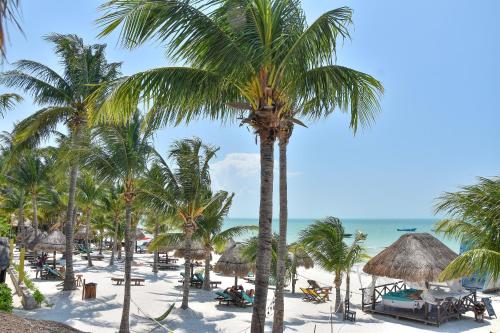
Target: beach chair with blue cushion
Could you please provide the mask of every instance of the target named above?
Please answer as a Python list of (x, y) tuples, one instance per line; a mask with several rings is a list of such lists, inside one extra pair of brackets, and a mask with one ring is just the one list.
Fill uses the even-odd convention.
[(64, 276), (58, 271), (53, 269), (46, 264), (45, 263), (44, 268), (45, 274), (43, 274), (43, 278), (48, 279), (58, 279), (63, 280), (64, 278)]
[[(194, 275), (200, 282), (201, 280), (201, 285), (203, 285), (203, 283), (205, 280), (204, 275), (200, 273), (195, 273)], [(212, 281), (211, 279), (210, 283), (210, 287), (213, 288), (217, 288), (219, 284), (223, 283), (220, 281)], [(200, 287), (201, 289), (201, 286)]]
[(219, 301), (219, 305), (223, 304), (224, 302), (227, 306), (228, 305), (231, 303), (232, 303), (232, 297), (227, 293), (223, 291), (221, 293), (220, 291), (215, 293), (218, 296), (214, 299), (218, 301)]

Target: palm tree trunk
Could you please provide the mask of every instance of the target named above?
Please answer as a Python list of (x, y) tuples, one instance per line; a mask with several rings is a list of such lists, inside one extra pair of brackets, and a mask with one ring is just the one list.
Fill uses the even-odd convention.
[[(153, 267), (153, 273), (156, 275), (158, 272), (158, 256), (159, 256), (158, 252), (158, 248), (157, 247), (154, 251), (153, 256), (154, 254)], [(157, 219), (155, 219), (154, 240), (155, 239), (157, 239), (159, 232), (159, 224)]]
[(288, 216), (287, 203), (287, 143), (288, 137), (280, 135), (279, 148), (279, 198), (280, 202), (279, 229), (279, 235), (277, 259), (276, 284), (274, 312), (273, 328), (272, 333), (282, 333), (284, 329), (284, 292), (285, 274), (287, 254), (287, 244), (286, 240), (287, 232), (287, 220)]
[(86, 225), (85, 244), (87, 251), (87, 255), (88, 267), (92, 267), (93, 265), (91, 260), (90, 247), (89, 237), (90, 227), (91, 212), (90, 209), (87, 209), (86, 212)]
[(18, 213), (18, 232), (21, 236), (20, 240), (21, 248), (25, 247), (24, 231), (25, 227), (24, 222), (24, 193), (20, 193), (20, 199)]
[(118, 243), (118, 251), (117, 260), (122, 260), (122, 248), (121, 239)]
[(78, 164), (75, 162), (73, 162), (70, 172), (70, 180), (68, 196), (68, 205), (66, 213), (66, 222), (65, 227), (66, 237), (66, 241), (65, 258), (66, 262), (65, 277), (63, 286), (63, 290), (72, 290), (76, 289), (75, 282), (73, 267), (73, 236), (74, 232), (73, 227), (76, 214), (75, 206), (75, 202), (76, 186), (78, 174)]
[(334, 282), (336, 295), (335, 296), (335, 312), (338, 313), (342, 312), (341, 299), (341, 290), (340, 290), (342, 279), (341, 272), (336, 272)]
[(209, 247), (206, 248), (205, 265), (205, 271), (204, 276), (203, 289), (206, 290), (210, 290), (210, 272), (211, 252), (211, 248)]
[(348, 269), (346, 273), (346, 289), (345, 300), (349, 300), (350, 298), (350, 269)]
[(100, 239), (99, 250), (99, 254), (103, 255), (102, 254), (103, 246), (104, 238), (104, 234), (103, 236), (104, 231), (102, 229), (100, 232)]
[(119, 333), (129, 333), (129, 317), (130, 313), (131, 291), (130, 293), (131, 285), (131, 268), (133, 257), (133, 241), (131, 233), (131, 220), (132, 200), (126, 200), (126, 212), (125, 235), (125, 268), (124, 281), (125, 279), (124, 288), (124, 298), (122, 314), (120, 326)]
[(259, 222), (258, 245), (256, 264), (255, 297), (252, 316), (251, 329), (251, 333), (264, 333), (268, 288), (271, 262), (272, 218), (273, 180), (274, 156), (274, 138), (269, 138), (270, 134), (266, 131), (262, 131), (260, 135), (260, 160), (261, 172)]
[(118, 217), (119, 216), (115, 215), (114, 224), (114, 235), (113, 240), (112, 251), (109, 266), (113, 266), (114, 264), (114, 259), (117, 248), (118, 227)]
[(33, 218), (33, 224), (35, 235), (35, 239), (38, 235), (38, 211), (36, 194), (32, 194), (32, 200)]
[(191, 279), (191, 254), (192, 240), (192, 236), (194, 232), (194, 226), (190, 220), (185, 227), (185, 244), (184, 253), (185, 265), (183, 288), (183, 295), (181, 308), (185, 310), (189, 307), (188, 303), (189, 295), (189, 291)]

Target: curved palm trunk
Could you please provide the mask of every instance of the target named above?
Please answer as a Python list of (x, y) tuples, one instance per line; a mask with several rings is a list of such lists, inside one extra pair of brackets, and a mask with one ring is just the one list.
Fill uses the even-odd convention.
[(186, 310), (189, 306), (188, 304), (189, 296), (189, 290), (191, 279), (191, 256), (192, 240), (192, 236), (194, 232), (194, 226), (192, 222), (188, 222), (185, 227), (185, 247), (184, 252), (185, 266), (183, 286), (183, 295), (181, 308)]
[(90, 227), (91, 212), (90, 209), (87, 209), (86, 212), (86, 225), (85, 242), (85, 246), (87, 250), (87, 257), (88, 267), (92, 267), (93, 265), (91, 260), (90, 247), (89, 235)]
[(124, 281), (124, 298), (122, 314), (120, 326), (119, 333), (129, 333), (129, 317), (130, 313), (131, 291), (130, 293), (131, 285), (131, 268), (133, 257), (133, 241), (131, 233), (131, 216), (132, 204), (131, 200), (127, 200), (126, 205), (126, 212), (125, 235), (125, 266)]
[(255, 297), (252, 316), (251, 329), (251, 333), (264, 333), (268, 289), (271, 261), (272, 220), (273, 175), (274, 161), (274, 139), (269, 139), (269, 133), (264, 131), (260, 135), (260, 160), (261, 172), (260, 197), (259, 220), (258, 247), (256, 262)]
[(285, 274), (287, 254), (287, 244), (286, 240), (287, 232), (287, 221), (288, 217), (287, 202), (287, 138), (280, 136), (279, 149), (279, 198), (280, 202), (279, 231), (279, 240), (278, 244), (276, 282), (275, 300), (273, 326), (272, 333), (281, 333), (284, 329), (284, 294)]
[(211, 248), (209, 247), (206, 248), (205, 265), (204, 280), (203, 285), (203, 289), (206, 290), (210, 290), (210, 272), (211, 252)]
[[(153, 269), (153, 273), (156, 275), (158, 272), (158, 257), (159, 255), (157, 247), (154, 251), (153, 256), (154, 254)], [(159, 224), (157, 219), (155, 219), (154, 240), (155, 239), (157, 239), (159, 232)]]
[(342, 312), (341, 299), (341, 291), (340, 289), (342, 280), (342, 276), (341, 272), (336, 271), (334, 280), (335, 290), (335, 312), (338, 313)]
[(114, 259), (116, 251), (117, 246), (118, 228), (118, 217), (119, 216), (115, 215), (114, 224), (114, 235), (113, 240), (112, 251), (109, 266), (113, 266), (114, 264)]
[(66, 215), (66, 222), (65, 226), (66, 238), (66, 243), (65, 256), (66, 264), (65, 277), (63, 286), (63, 290), (72, 290), (76, 289), (75, 282), (73, 267), (73, 240), (74, 232), (73, 228), (76, 214), (75, 205), (75, 201), (76, 187), (78, 172), (78, 165), (73, 161), (70, 172), (70, 180), (68, 196), (68, 205)]
[(32, 194), (32, 200), (33, 218), (33, 225), (35, 234), (35, 238), (37, 238), (38, 234), (38, 211), (36, 194)]

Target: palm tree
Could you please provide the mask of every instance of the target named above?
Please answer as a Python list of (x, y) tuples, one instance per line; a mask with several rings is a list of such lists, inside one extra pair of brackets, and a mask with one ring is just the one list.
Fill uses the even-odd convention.
[(343, 241), (345, 232), (341, 222), (338, 218), (332, 217), (328, 217), (322, 220), (319, 220), (309, 226), (304, 230), (300, 232), (299, 238), (305, 249), (323, 269), (330, 272), (334, 272), (334, 283), (336, 291), (335, 304), (336, 312), (340, 312), (342, 307), (341, 300), (341, 292), (342, 274), (349, 273), (354, 263), (364, 256), (364, 251), (361, 245), (366, 236), (358, 232), (350, 247)]
[(103, 28), (100, 36), (104, 36), (121, 26), (121, 40), (126, 47), (136, 47), (149, 40), (158, 40), (167, 44), (168, 55), (188, 65), (184, 67), (163, 67), (136, 74), (122, 80), (113, 88), (102, 88), (111, 94), (100, 117), (110, 117), (117, 121), (124, 119), (142, 101), (151, 102), (150, 121), (157, 126), (205, 117), (222, 120), (239, 119), (253, 128), (260, 139), (261, 169), (261, 190), (259, 218), (259, 254), (256, 265), (256, 295), (252, 320), (252, 332), (263, 332), (270, 270), (274, 145), (279, 128), (281, 115), (289, 114), (292, 107), (306, 117), (317, 118), (331, 113), (338, 107), (345, 111), (351, 109), (351, 126), (370, 120), (372, 116), (371, 110), (378, 105), (378, 94), (383, 88), (372, 76), (335, 64), (336, 40), (338, 36), (348, 37), (347, 27), (351, 19), (351, 10), (345, 7), (326, 12), (308, 26), (299, 1), (271, 0), (232, 1), (224, 0), (206, 2), (201, 0), (190, 1), (118, 0), (105, 3), (102, 7), (104, 13), (99, 21)]
[[(7, 93), (5, 94), (0, 94), (0, 117), (3, 117), (4, 112), (8, 111), (14, 108), (15, 104), (20, 102), (23, 100), (21, 96), (16, 94), (11, 93)], [(0, 34), (1, 36), (1, 31)]]
[[(103, 194), (102, 200), (103, 204), (104, 210), (108, 212), (112, 215), (113, 225), (113, 242), (111, 255), (110, 259), (109, 266), (113, 266), (117, 250), (119, 230), (119, 223), (124, 209), (122, 197), (123, 190), (121, 186), (113, 183), (107, 187), (107, 190)], [(121, 248), (121, 240), (120, 242), (120, 250)]]
[[(16, 141), (34, 145), (51, 134), (60, 123), (64, 123), (68, 128), (71, 151), (75, 151), (85, 138), (88, 124), (88, 111), (89, 105), (88, 98), (96, 89), (97, 85), (113, 80), (119, 75), (120, 63), (107, 63), (105, 56), (105, 45), (98, 44), (92, 45), (85, 45), (82, 39), (75, 35), (50, 34), (45, 39), (54, 44), (55, 53), (60, 57), (63, 68), (63, 75), (41, 63), (29, 60), (21, 60), (15, 63), (15, 69), (2, 74), (0, 78), (0, 83), (9, 87), (16, 87), (32, 95), (35, 104), (42, 106), (40, 110), (31, 115), (15, 127)], [(63, 290), (75, 290), (73, 267), (73, 236), (76, 186), (79, 162), (72, 152), (70, 161), (68, 201), (65, 226), (66, 242), (66, 270)]]
[(106, 182), (119, 182), (123, 187), (123, 193), (122, 197), (125, 207), (125, 285), (123, 309), (119, 333), (129, 333), (129, 328), (131, 272), (131, 268), (133, 257), (132, 217), (133, 213), (134, 200), (139, 190), (137, 186), (139, 180), (144, 174), (151, 159), (157, 155), (151, 143), (152, 132), (146, 129), (142, 130), (144, 122), (137, 112), (125, 125), (103, 126), (96, 129), (94, 133), (90, 150), (86, 152), (86, 167), (95, 171), (97, 177)]
[(206, 290), (210, 290), (210, 264), (212, 257), (212, 251), (222, 252), (229, 240), (233, 239), (249, 231), (256, 230), (256, 226), (237, 226), (222, 230), (225, 218), (229, 212), (229, 211), (234, 195), (224, 191), (220, 191), (214, 195), (217, 198), (205, 211), (202, 217), (198, 223), (198, 228), (193, 238), (199, 239), (205, 248), (206, 253), (205, 260), (205, 270), (203, 288)]
[(38, 235), (38, 197), (48, 177), (49, 170), (50, 166), (37, 148), (23, 151), (17, 161), (19, 164), (12, 171), (12, 175), (10, 179), (19, 186), (25, 189), (26, 193), (30, 195), (33, 213), (33, 225), (36, 238)]
[(163, 179), (147, 183), (142, 192), (145, 197), (149, 197), (149, 202), (154, 208), (162, 211), (182, 222), (182, 238), (184, 243), (185, 265), (185, 276), (183, 286), (183, 296), (181, 308), (188, 309), (191, 262), (191, 249), (193, 236), (205, 211), (218, 199), (218, 195), (212, 195), (210, 188), (211, 184), (209, 170), (209, 164), (214, 157), (218, 149), (202, 143), (199, 138), (175, 141), (170, 149), (169, 156), (174, 163), (174, 167), (170, 168), (164, 160), (157, 164), (161, 171), (158, 176)]
[(92, 267), (93, 265), (91, 260), (90, 251), (89, 233), (91, 232), (91, 221), (93, 208), (99, 205), (102, 195), (102, 190), (100, 185), (96, 179), (88, 172), (84, 172), (78, 180), (77, 185), (77, 205), (81, 208), (85, 215), (85, 223), (86, 227), (85, 240), (85, 246), (88, 252), (87, 255), (88, 267)]
[(439, 197), (436, 207), (436, 213), (444, 213), (451, 217), (437, 222), (436, 232), (441, 233), (448, 237), (457, 239), (468, 246), (468, 250), (453, 260), (441, 274), (440, 279), (444, 281), (472, 275), (476, 273), (491, 276), (495, 282), (500, 276), (500, 177), (486, 178), (479, 177), (477, 184), (462, 187), (460, 191), (452, 193), (446, 193)]
[(3, 60), (6, 56), (6, 43), (8, 39), (7, 28), (7, 22), (12, 23), (19, 31), (23, 31), (20, 25), (19, 20), (19, 16), (20, 0), (0, 0), (0, 53)]

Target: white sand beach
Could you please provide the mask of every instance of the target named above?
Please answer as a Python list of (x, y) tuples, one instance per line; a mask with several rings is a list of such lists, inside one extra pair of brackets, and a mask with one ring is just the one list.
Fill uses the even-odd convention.
[[(214, 291), (210, 292), (194, 288), (190, 290), (190, 310), (180, 310), (181, 290), (179, 279), (181, 270), (173, 271), (160, 271), (156, 277), (148, 263), (153, 260), (151, 254), (134, 254), (133, 277), (145, 278), (144, 286), (132, 286), (132, 298), (130, 322), (132, 332), (169, 332), (168, 330), (178, 333), (199, 332), (225, 332), (238, 333), (249, 332), (252, 308), (241, 308), (233, 306), (219, 305), (214, 299)], [(471, 312), (460, 321), (451, 321), (437, 327), (406, 320), (400, 320), (390, 317), (363, 313), (360, 308), (361, 296), (359, 292), (360, 280), (356, 271), (361, 269), (357, 266), (351, 276), (352, 308), (358, 315), (355, 323), (343, 321), (340, 315), (331, 315), (334, 301), (318, 304), (303, 301), (299, 287), (306, 287), (308, 278), (315, 279), (320, 285), (332, 285), (332, 275), (318, 268), (298, 271), (300, 278), (297, 284), (298, 293), (294, 295), (288, 290), (285, 295), (285, 332), (357, 332), (361, 333), (382, 332), (450, 332), (487, 333), (500, 331), (500, 319), (485, 319), (483, 323), (475, 322)], [(119, 263), (113, 268), (108, 267), (109, 255), (102, 261), (94, 261), (95, 267), (87, 268), (84, 260), (76, 256), (75, 271), (83, 276), (86, 281), (97, 283), (97, 300), (82, 300), (82, 288), (70, 293), (61, 291), (56, 287), (61, 281), (33, 280), (52, 306), (30, 311), (16, 309), (14, 313), (30, 318), (59, 321), (86, 332), (117, 332), (121, 316), (124, 286), (115, 286), (110, 278), (122, 276), (123, 264)], [(176, 307), (168, 317), (159, 324), (148, 318), (161, 316), (172, 302), (176, 303)], [(221, 287), (228, 287), (234, 282), (234, 278), (212, 273), (212, 280), (222, 281)], [(268, 326), (270, 332), (273, 312), (272, 303), (274, 289), (269, 289)], [(500, 314), (500, 295), (494, 294), (491, 299), (496, 312)], [(369, 284), (370, 276), (362, 275), (361, 282), (365, 287)], [(240, 283), (247, 289), (254, 287), (240, 279)], [(30, 276), (34, 278), (34, 273), (27, 268)], [(214, 263), (219, 258), (215, 254)]]

